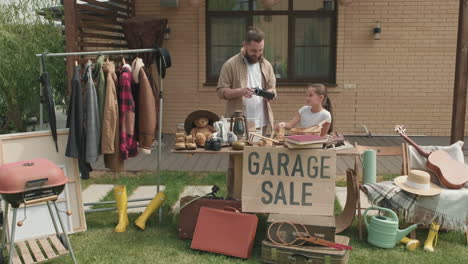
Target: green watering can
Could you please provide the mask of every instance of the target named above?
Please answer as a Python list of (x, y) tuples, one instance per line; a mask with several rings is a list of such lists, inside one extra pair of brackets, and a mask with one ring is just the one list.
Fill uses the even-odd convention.
[[(403, 230), (399, 230), (398, 227), (399, 221), (396, 213), (389, 209), (375, 206), (366, 209), (363, 215), (364, 220), (368, 233), (368, 242), (373, 245), (383, 248), (392, 248), (404, 237), (410, 232), (417, 228), (417, 223)], [(371, 218), (370, 223), (368, 223), (367, 212), (370, 210), (378, 210), (387, 212), (391, 215), (389, 217), (378, 214), (380, 215), (369, 217)]]

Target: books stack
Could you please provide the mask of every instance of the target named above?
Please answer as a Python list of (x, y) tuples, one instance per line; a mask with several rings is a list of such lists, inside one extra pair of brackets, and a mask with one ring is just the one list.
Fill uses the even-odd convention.
[(289, 148), (290, 149), (322, 149), (324, 145), (328, 140), (328, 136), (306, 135), (294, 135), (292, 136), (286, 136), (284, 139), (285, 143), (284, 141), (285, 146)]

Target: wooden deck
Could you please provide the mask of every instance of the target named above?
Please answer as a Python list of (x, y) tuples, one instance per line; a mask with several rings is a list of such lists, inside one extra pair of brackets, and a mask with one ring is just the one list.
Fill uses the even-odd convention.
[[(170, 152), (173, 148), (174, 138), (174, 134), (164, 134), (163, 141), (160, 170), (211, 172), (226, 172), (228, 167), (228, 154), (202, 155), (178, 154)], [(399, 145), (405, 141), (400, 136), (375, 136), (371, 137), (361, 136), (345, 136), (345, 139), (352, 143), (356, 142), (361, 145), (374, 146), (392, 146)], [(152, 171), (156, 170), (157, 159), (156, 150), (150, 155), (139, 154), (137, 157), (127, 160), (125, 166), (127, 171)], [(401, 167), (401, 158), (397, 157), (379, 157), (377, 160), (377, 174), (396, 174), (400, 173)], [(449, 145), (449, 137), (433, 137), (417, 136), (411, 138), (417, 143), (421, 145)], [(349, 156), (337, 156), (337, 175), (345, 175), (346, 168), (354, 168), (354, 158)], [(92, 165), (93, 169), (100, 171), (105, 170), (102, 155), (97, 162)], [(468, 154), (468, 148), (464, 148), (465, 158)]]

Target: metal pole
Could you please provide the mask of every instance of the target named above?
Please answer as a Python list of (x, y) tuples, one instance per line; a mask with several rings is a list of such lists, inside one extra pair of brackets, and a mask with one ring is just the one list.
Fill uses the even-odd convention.
[[(43, 89), (41, 81), (40, 83), (39, 81), (40, 85), (40, 111), (39, 122), (40, 124), (39, 129), (40, 131), (43, 130), (43, 108), (42, 93), (42, 89)], [(40, 69), (40, 73), (41, 75), (43, 71), (42, 62), (41, 64), (41, 59), (39, 59)]]
[[(159, 193), (160, 189), (161, 180), (160, 173), (161, 151), (162, 145), (162, 125), (163, 97), (163, 86), (162, 77), (160, 73), (158, 73), (160, 82), (160, 87), (159, 100), (160, 102), (159, 107), (158, 138), (158, 145), (157, 166), (157, 193)], [(159, 222), (162, 223), (162, 205), (159, 209)], [(158, 68), (162, 70), (162, 56), (160, 56), (159, 63), (160, 67)]]
[[(111, 204), (115, 204), (117, 202), (115, 201), (104, 201), (102, 202), (97, 202), (83, 203), (84, 206), (97, 205)], [(147, 198), (135, 199), (129, 200), (126, 202), (134, 202), (147, 201), (151, 201), (154, 197), (152, 198)]]
[(7, 222), (8, 208), (9, 204), (5, 201), (5, 206), (3, 212), (3, 220), (2, 233), (0, 251), (0, 256), (3, 256), (3, 251), (6, 245), (7, 241), (7, 234), (8, 226)]
[[(85, 210), (86, 214), (87, 212), (91, 212), (108, 211), (115, 210), (118, 208), (114, 207), (107, 207), (105, 208), (101, 208), (89, 209)], [(145, 205), (139, 205), (127, 206), (127, 209), (132, 208), (138, 208), (147, 207), (146, 203)]]
[[(51, 217), (52, 222), (58, 238), (60, 238), (60, 232), (57, 225), (52, 209), (50, 204), (48, 200), (46, 203)], [(60, 218), (60, 216), (57, 211), (57, 217)]]
[[(54, 206), (56, 211), (57, 216), (63, 232), (67, 245), (67, 249), (69, 250), (73, 263), (77, 264), (76, 258), (75, 258), (73, 250), (67, 234), (67, 232), (64, 227), (62, 220), (59, 215), (59, 211), (57, 205), (55, 201), (53, 201)], [(53, 216), (51, 213), (51, 217), (53, 218)], [(49, 202), (46, 203), (49, 205)], [(57, 237), (60, 238), (60, 236)]]
[[(46, 57), (51, 56), (77, 56), (92, 55), (96, 55), (117, 54), (123, 54), (134, 53), (153, 52), (157, 50), (150, 48), (152, 49), (137, 49), (119, 50), (99, 51), (76, 52), (53, 53), (48, 53), (45, 55)], [(41, 54), (36, 54), (37, 57), (41, 57), (43, 55)]]
[(9, 259), (8, 263), (10, 264), (13, 263), (14, 252), (15, 246), (14, 241), (16, 225), (17, 209), (18, 208), (13, 208), (13, 215), (12, 224), (11, 222), (12, 229), (10, 239)]

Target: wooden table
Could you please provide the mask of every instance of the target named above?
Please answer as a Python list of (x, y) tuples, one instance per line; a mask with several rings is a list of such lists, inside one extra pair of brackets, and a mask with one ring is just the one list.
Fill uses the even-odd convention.
[[(236, 199), (241, 200), (242, 188), (243, 157), (243, 150), (233, 150), (229, 147), (220, 149), (220, 151), (215, 151), (205, 150), (201, 148), (197, 148), (196, 150), (171, 150), (172, 153), (187, 154), (191, 155), (196, 154), (229, 154), (229, 165), (227, 175), (227, 187), (228, 197)], [(350, 148), (336, 151), (336, 154), (340, 156), (345, 155), (355, 155), (359, 154), (354, 147)], [(284, 146), (276, 146), (280, 148), (284, 148)]]

